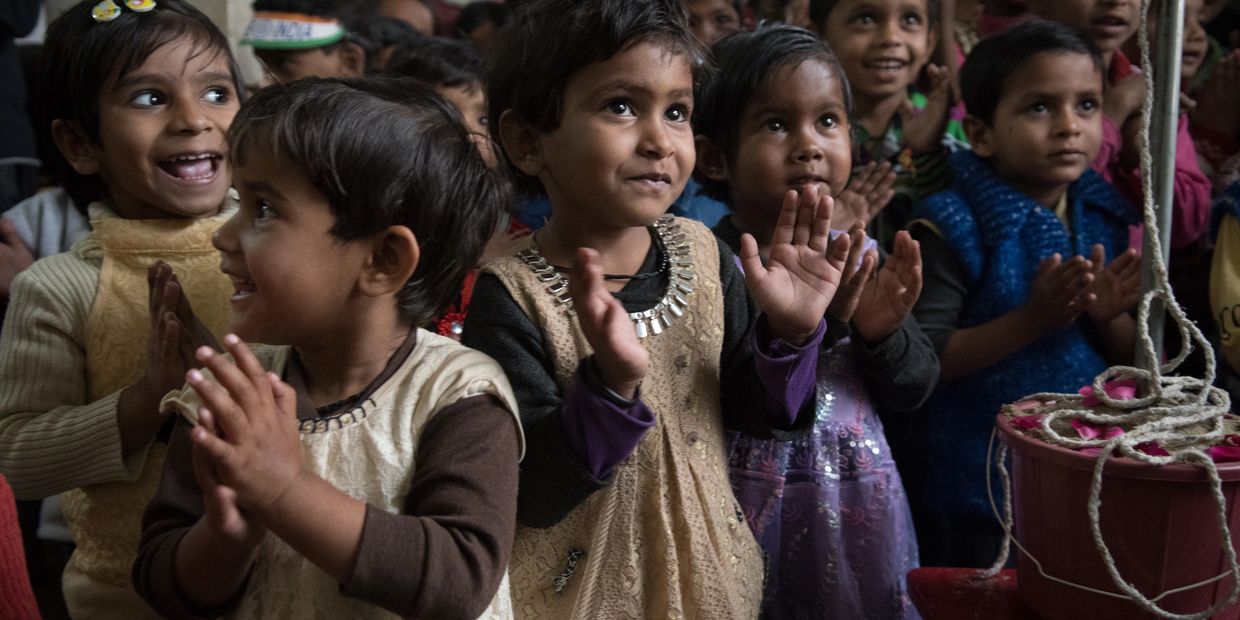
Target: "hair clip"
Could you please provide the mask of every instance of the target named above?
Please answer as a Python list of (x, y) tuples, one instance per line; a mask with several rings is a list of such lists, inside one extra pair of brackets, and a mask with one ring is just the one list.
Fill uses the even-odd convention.
[(122, 9), (112, 0), (103, 0), (93, 7), (91, 13), (92, 17), (96, 22), (103, 23), (112, 21), (121, 15)]
[[(121, 6), (118, 5), (115, 0), (103, 0), (94, 6), (91, 13), (94, 20), (99, 23), (104, 23), (112, 21), (118, 18), (123, 12)], [(156, 6), (156, 0), (124, 0), (123, 5), (133, 12), (144, 13), (153, 10)]]

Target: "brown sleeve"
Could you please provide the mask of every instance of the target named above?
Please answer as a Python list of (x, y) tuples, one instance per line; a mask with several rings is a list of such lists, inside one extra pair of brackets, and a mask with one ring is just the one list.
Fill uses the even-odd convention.
[(183, 537), (204, 513), (201, 490), (198, 486), (192, 468), (192, 441), (190, 437), (191, 425), (178, 417), (172, 432), (160, 482), (155, 494), (143, 515), (138, 554), (132, 570), (132, 580), (137, 593), (163, 616), (174, 618), (206, 618), (215, 617), (227, 612), (239, 602), (244, 585), (222, 606), (209, 609), (196, 608), (183, 595), (176, 578), (176, 551)]
[(500, 400), (488, 394), (463, 399), (439, 411), (423, 429), (417, 451), (416, 468), (402, 514), (392, 514), (368, 505), (362, 536), (352, 575), (341, 587), (342, 594), (366, 600), (405, 616), (432, 618), (476, 618), (490, 605), (507, 567), (515, 533), (519, 443), (515, 421)]

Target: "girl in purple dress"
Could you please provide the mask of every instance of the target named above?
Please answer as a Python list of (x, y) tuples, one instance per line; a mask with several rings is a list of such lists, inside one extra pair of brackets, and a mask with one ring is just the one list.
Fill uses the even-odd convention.
[[(858, 223), (850, 232), (852, 244), (843, 282), (827, 314), (828, 330), (817, 370), (817, 416), (811, 429), (791, 439), (760, 439), (733, 432), (730, 438), (732, 484), (747, 520), (767, 557), (767, 582), (762, 614), (767, 617), (909, 618), (917, 615), (906, 592), (905, 574), (919, 563), (908, 502), (875, 409), (906, 413), (918, 407), (937, 383), (938, 363), (931, 344), (908, 315), (922, 288), (919, 246), (903, 231), (896, 238), (893, 253), (883, 262)], [(807, 30), (780, 26), (728, 37), (713, 47), (716, 70), (699, 93), (694, 119), (698, 156), (697, 170), (709, 192), (730, 203), (735, 212), (714, 228), (720, 239), (735, 248), (744, 232), (764, 240), (780, 225), (779, 212), (786, 193), (814, 185), (838, 202), (883, 199), (884, 188), (846, 189), (851, 168), (850, 114), (852, 101), (843, 72), (828, 46)]]

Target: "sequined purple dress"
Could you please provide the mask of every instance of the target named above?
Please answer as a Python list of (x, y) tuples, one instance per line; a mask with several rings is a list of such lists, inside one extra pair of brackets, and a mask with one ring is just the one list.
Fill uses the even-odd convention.
[(792, 441), (763, 440), (731, 432), (729, 439), (732, 485), (747, 520), (767, 558), (767, 580), (762, 616), (769, 618), (905, 619), (919, 617), (907, 593), (906, 572), (918, 566), (916, 540), (905, 492), (878, 419), (870, 403), (850, 345), (846, 339), (820, 356), (815, 423), (810, 431)]

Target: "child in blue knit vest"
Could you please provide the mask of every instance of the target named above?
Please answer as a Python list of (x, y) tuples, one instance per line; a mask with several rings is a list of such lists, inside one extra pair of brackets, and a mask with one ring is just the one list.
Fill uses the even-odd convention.
[(941, 383), (924, 407), (928, 465), (923, 494), (927, 511), (918, 525), (924, 565), (985, 566), (993, 561), (1002, 533), (986, 499), (985, 476), (987, 445), (999, 406), (1035, 392), (1075, 392), (1111, 363), (1130, 361), (1136, 326), (1129, 314), (1139, 295), (1139, 263), (1133, 250), (1127, 250), (1127, 230), (1134, 213), (1113, 187), (1089, 168), (1101, 144), (1104, 68), (1099, 51), (1075, 29), (1047, 21), (1020, 25), (979, 43), (961, 71), (961, 85), (968, 113), (964, 124), (974, 151), (952, 155), (953, 186), (921, 203), (910, 226), (923, 251), (925, 287), (913, 313), (936, 347), (941, 361)]

